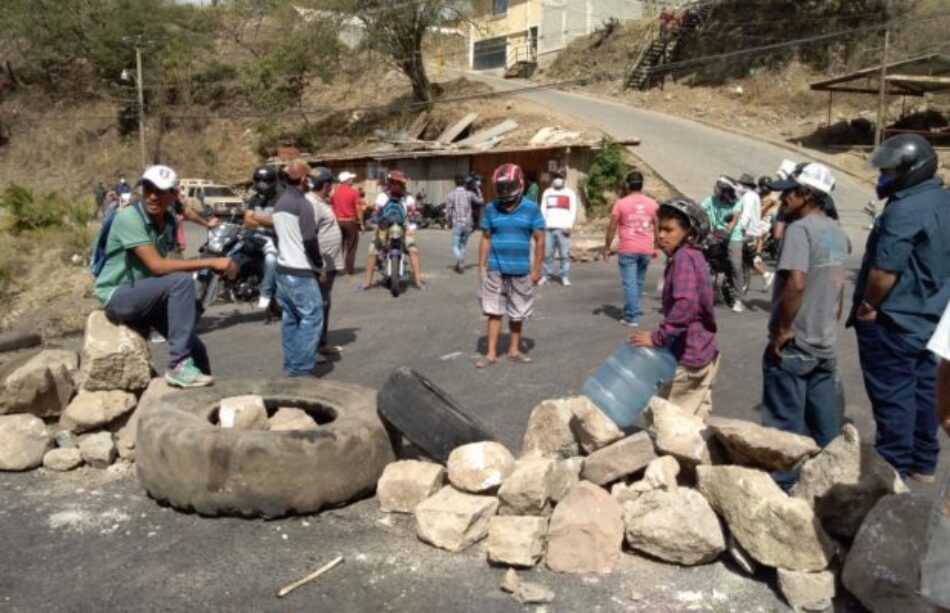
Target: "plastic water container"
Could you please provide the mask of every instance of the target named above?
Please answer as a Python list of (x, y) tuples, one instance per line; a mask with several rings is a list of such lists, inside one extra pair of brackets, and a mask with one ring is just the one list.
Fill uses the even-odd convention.
[(675, 357), (666, 348), (636, 347), (625, 341), (616, 352), (605, 360), (592, 377), (588, 379), (581, 391), (622, 429), (626, 430), (638, 425), (640, 416), (650, 400), (661, 386), (672, 379), (677, 365)]

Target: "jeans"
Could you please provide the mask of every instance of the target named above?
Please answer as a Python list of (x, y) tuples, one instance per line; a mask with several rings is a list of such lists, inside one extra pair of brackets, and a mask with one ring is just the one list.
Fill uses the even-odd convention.
[(876, 425), (875, 449), (903, 476), (914, 472), (927, 475), (935, 474), (939, 452), (938, 423), (935, 411), (936, 358), (923, 347), (914, 346), (884, 324), (877, 322), (864, 322), (859, 320), (855, 322), (861, 368)]
[(549, 278), (553, 273), (553, 260), (555, 245), (557, 245), (560, 259), (560, 276), (562, 280), (568, 278), (570, 267), (570, 237), (566, 231), (562, 229), (547, 229), (545, 240), (545, 253), (543, 263), (543, 274), (545, 278)]
[[(777, 359), (767, 348), (763, 357), (763, 392), (762, 425), (789, 432), (811, 436), (820, 447), (825, 447), (840, 433), (842, 425), (839, 413), (835, 373), (836, 369), (836, 358), (816, 358), (790, 343), (781, 350)], [(798, 470), (772, 472), (777, 483), (785, 489), (790, 488), (798, 478)]]
[(264, 249), (263, 278), (261, 279), (260, 294), (262, 298), (273, 298), (276, 286), (276, 273), (278, 257), (278, 251), (272, 238), (267, 237)]
[(743, 287), (745, 286), (745, 280), (743, 270), (743, 255), (744, 241), (740, 240), (732, 240), (727, 243), (727, 251), (730, 267), (730, 278), (736, 293), (736, 300), (741, 300)]
[(137, 281), (132, 285), (123, 285), (116, 289), (105, 306), (105, 312), (110, 321), (126, 324), (147, 338), (150, 330), (155, 329), (169, 342), (168, 368), (172, 369), (189, 356), (203, 373), (211, 374), (210, 361), (205, 347), (195, 332), (197, 320), (195, 287), (192, 275), (185, 272), (177, 272), (162, 276), (151, 277)]
[(632, 254), (620, 253), (618, 257), (620, 276), (623, 288), (625, 302), (622, 316), (629, 322), (637, 322), (642, 314), (640, 307), (640, 297), (643, 289), (647, 268), (651, 259), (651, 255), (641, 254)]
[(283, 368), (286, 375), (291, 377), (311, 375), (315, 366), (317, 346), (323, 325), (323, 303), (317, 280), (313, 275), (299, 276), (278, 272), (277, 277), (277, 296), (282, 308), (282, 332)]
[(323, 314), (322, 327), (318, 347), (324, 347), (328, 345), (328, 324), (331, 305), (331, 295), (336, 276), (338, 271), (332, 270), (326, 272), (326, 283), (318, 281), (323, 307)]
[(472, 233), (472, 228), (464, 225), (454, 225), (452, 229), (452, 250), (456, 262), (464, 262), (466, 251), (467, 243)]

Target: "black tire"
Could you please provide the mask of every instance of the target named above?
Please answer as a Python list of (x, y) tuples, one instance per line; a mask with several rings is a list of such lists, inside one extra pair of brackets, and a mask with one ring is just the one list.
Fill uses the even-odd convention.
[(380, 390), (377, 399), (378, 411), (384, 421), (432, 459), (445, 463), (453, 448), (470, 443), (495, 440), (489, 429), (478, 420), (463, 410), (457, 401), (424, 377), (407, 367), (402, 367), (395, 370)]
[(399, 272), (401, 265), (401, 256), (390, 259), (390, 270), (389, 281), (390, 291), (393, 297), (398, 297), (400, 292), (401, 276)]
[(217, 300), (220, 289), (221, 281), (221, 276), (213, 272), (207, 281), (199, 281), (198, 285), (200, 286), (197, 292), (197, 296), (202, 308), (206, 310)]
[[(385, 466), (395, 458), (386, 430), (377, 415), (374, 391), (362, 387), (312, 379), (279, 380), (218, 382), (215, 386), (176, 393), (144, 408), (139, 418), (136, 445), (136, 467), (139, 480), (151, 497), (179, 509), (210, 516), (225, 515), (278, 517), (292, 513), (312, 513), (329, 506), (337, 506), (372, 492)], [(334, 420), (310, 431), (245, 431), (221, 428), (211, 422), (221, 398), (255, 393), (264, 397), (269, 410), (282, 406), (308, 406), (325, 418), (335, 414)]]

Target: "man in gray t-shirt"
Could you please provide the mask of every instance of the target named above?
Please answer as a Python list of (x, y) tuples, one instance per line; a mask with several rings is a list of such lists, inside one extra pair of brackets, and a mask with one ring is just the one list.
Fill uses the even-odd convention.
[[(788, 179), (770, 184), (771, 188), (781, 191), (790, 222), (785, 231), (778, 258), (769, 327), (769, 343), (763, 357), (763, 425), (811, 436), (822, 448), (841, 432), (841, 416), (837, 407), (835, 346), (837, 321), (840, 317), (844, 283), (844, 262), (850, 251), (850, 242), (836, 221), (827, 216), (824, 204), (835, 180), (825, 165), (812, 163), (802, 167)], [(798, 479), (795, 470), (772, 474), (780, 485), (788, 489)]]

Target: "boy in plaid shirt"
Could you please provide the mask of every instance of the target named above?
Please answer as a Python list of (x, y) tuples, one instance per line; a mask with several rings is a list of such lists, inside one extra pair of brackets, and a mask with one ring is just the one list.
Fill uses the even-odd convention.
[(664, 318), (655, 331), (637, 331), (630, 335), (630, 341), (634, 346), (668, 348), (679, 361), (672, 381), (660, 394), (689, 413), (707, 419), (712, 410), (712, 387), (719, 367), (719, 349), (716, 337), (717, 326), (715, 320), (712, 283), (701, 245), (709, 230), (708, 218), (700, 206), (686, 198), (678, 198), (661, 204), (658, 213), (657, 243), (667, 256), (662, 303)]

